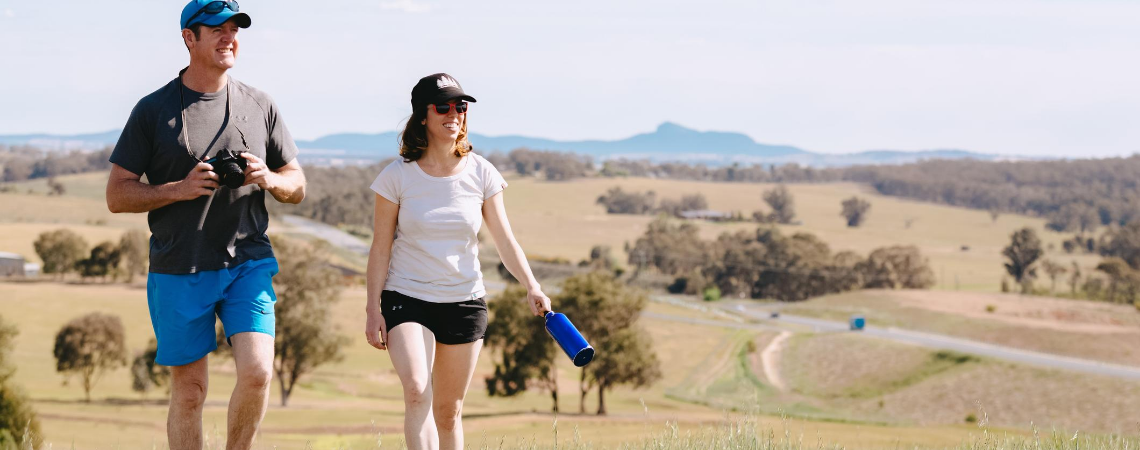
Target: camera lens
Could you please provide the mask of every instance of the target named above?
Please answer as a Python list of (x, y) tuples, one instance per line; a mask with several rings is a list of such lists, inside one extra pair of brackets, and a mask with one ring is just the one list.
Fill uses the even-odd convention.
[(236, 162), (227, 162), (222, 164), (217, 172), (221, 183), (231, 189), (236, 189), (242, 186), (244, 182), (244, 175), (243, 171)]

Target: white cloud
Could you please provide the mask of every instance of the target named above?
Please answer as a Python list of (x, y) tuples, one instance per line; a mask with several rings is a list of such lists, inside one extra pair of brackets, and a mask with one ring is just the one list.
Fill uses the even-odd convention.
[(15, 16), (15, 14), (13, 10), (9, 8), (4, 10), (4, 16), (8, 18), (16, 17)]
[(431, 11), (431, 6), (423, 3), (417, 2), (413, 0), (397, 0), (395, 1), (380, 2), (380, 6), (382, 10), (392, 10), (410, 13), (423, 13)]

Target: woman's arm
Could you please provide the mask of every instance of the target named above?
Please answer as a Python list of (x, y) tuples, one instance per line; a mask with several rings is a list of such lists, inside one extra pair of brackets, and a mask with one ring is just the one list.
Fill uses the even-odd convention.
[(366, 277), (367, 281), (367, 289), (366, 312), (367, 316), (366, 329), (366, 337), (369, 344), (378, 349), (386, 350), (387, 332), (380, 307), (380, 297), (386, 283), (399, 210), (400, 206), (376, 194), (374, 212), (373, 239), (369, 254)]
[(541, 292), (541, 287), (535, 278), (520, 246), (515, 239), (506, 214), (502, 191), (485, 200), (482, 210), (484, 219), (490, 232), (497, 250), (502, 261), (510, 273), (526, 287), (528, 294), (527, 301), (532, 311), (536, 316), (540, 316), (551, 310), (549, 298)]

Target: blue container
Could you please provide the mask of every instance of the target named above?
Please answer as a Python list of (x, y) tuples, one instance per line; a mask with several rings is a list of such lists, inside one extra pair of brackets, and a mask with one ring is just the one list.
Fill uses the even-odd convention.
[(551, 312), (546, 312), (545, 321), (546, 329), (577, 367), (582, 367), (586, 365), (593, 359), (595, 351), (565, 315), (560, 313)]

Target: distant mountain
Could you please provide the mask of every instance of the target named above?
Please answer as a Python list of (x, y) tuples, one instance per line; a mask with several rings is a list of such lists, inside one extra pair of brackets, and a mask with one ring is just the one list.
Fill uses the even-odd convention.
[(108, 145), (114, 145), (122, 130), (113, 130), (100, 133), (69, 135), (36, 134), (20, 135), (0, 135), (0, 144), (7, 145), (29, 145), (48, 150), (81, 150), (100, 149)]
[[(809, 152), (793, 146), (758, 143), (742, 133), (699, 131), (666, 121), (651, 132), (611, 141), (599, 140), (565, 141), (514, 135), (500, 136), (470, 135), (469, 139), (478, 151), (508, 151), (523, 147), (539, 150), (567, 151), (592, 156), (595, 160), (618, 159), (647, 159), (657, 162), (673, 161), (713, 165), (742, 164), (776, 164), (795, 163), (808, 166), (827, 167), (863, 164), (901, 164), (926, 159), (954, 159), (971, 158), (983, 160), (995, 160), (1003, 157), (958, 150), (934, 150), (913, 152), (881, 150), (847, 154), (824, 154)], [(391, 131), (376, 134), (350, 133), (327, 135), (311, 141), (298, 140), (302, 161), (314, 164), (364, 164), (395, 156), (398, 145), (398, 132)], [(81, 148), (95, 149), (114, 144), (120, 134), (118, 130), (102, 133), (66, 136), (41, 134), (35, 135), (0, 136), (0, 143), (9, 145), (30, 144), (54, 150)]]

